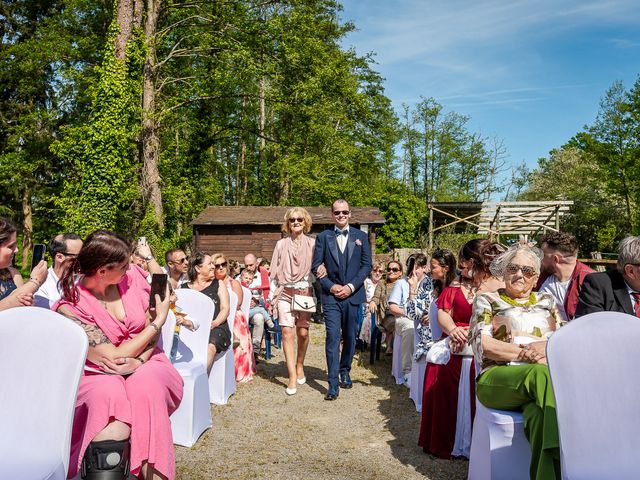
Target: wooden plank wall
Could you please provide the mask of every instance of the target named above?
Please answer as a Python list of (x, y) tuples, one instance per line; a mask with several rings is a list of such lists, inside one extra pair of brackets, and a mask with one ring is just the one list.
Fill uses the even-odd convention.
[(197, 238), (195, 248), (197, 250), (203, 250), (211, 254), (218, 253), (223, 253), (227, 259), (236, 260), (242, 263), (245, 255), (248, 253), (252, 253), (259, 257), (270, 259), (276, 243), (283, 236), (280, 232), (272, 227), (253, 226), (243, 227), (231, 227), (222, 226), (218, 227), (199, 227), (198, 235), (193, 238)]

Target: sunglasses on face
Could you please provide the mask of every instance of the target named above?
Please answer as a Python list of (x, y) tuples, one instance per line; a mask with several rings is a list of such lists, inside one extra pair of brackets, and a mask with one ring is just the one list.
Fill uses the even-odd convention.
[(387, 272), (391, 273), (395, 273), (400, 272), (400, 269), (395, 267), (389, 267), (388, 269), (387, 267)]
[(223, 269), (227, 267), (228, 263), (228, 262), (225, 261), (225, 262), (214, 264), (214, 267), (217, 269)]
[(172, 261), (172, 263), (177, 264), (183, 264), (188, 262), (188, 257), (184, 257), (184, 258), (177, 260)]
[(513, 263), (509, 263), (505, 269), (505, 273), (511, 275), (515, 274), (520, 270), (525, 278), (531, 278), (536, 275), (536, 271), (533, 267), (529, 266), (521, 265)]
[(350, 214), (350, 211), (348, 210), (344, 210), (340, 211), (335, 211), (333, 212), (334, 216), (337, 216), (342, 215), (346, 216)]
[(376, 273), (384, 273), (384, 270), (382, 269), (374, 269), (373, 272)]
[(289, 223), (304, 223), (304, 218), (289, 218)]

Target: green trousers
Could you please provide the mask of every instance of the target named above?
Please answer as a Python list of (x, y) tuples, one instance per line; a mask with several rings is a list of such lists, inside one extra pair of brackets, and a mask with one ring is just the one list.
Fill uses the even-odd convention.
[(531, 364), (529, 365), (495, 366), (481, 374), (477, 381), (476, 391), (479, 402), (490, 408), (515, 411), (522, 411), (524, 419), (524, 430), (531, 447), (530, 479), (542, 480), (560, 479), (560, 469), (559, 440), (554, 396), (547, 365)]

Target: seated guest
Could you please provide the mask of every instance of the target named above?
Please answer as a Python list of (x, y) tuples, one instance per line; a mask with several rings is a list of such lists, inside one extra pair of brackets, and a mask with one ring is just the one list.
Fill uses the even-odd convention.
[(576, 238), (572, 235), (560, 232), (553, 232), (542, 236), (540, 240), (543, 253), (542, 266), (542, 271), (535, 290), (550, 293), (556, 300), (560, 313), (565, 321), (570, 320), (575, 316), (579, 293), (586, 276), (595, 271), (577, 260), (578, 248)]
[(188, 282), (188, 276), (187, 271), (189, 263), (189, 259), (184, 251), (179, 248), (169, 250), (165, 253), (166, 271), (169, 276), (169, 280), (172, 288), (175, 289), (180, 288), (182, 284)]
[(229, 306), (229, 294), (225, 285), (216, 278), (212, 265), (212, 259), (209, 254), (202, 252), (196, 252), (189, 262), (188, 269), (189, 282), (182, 284), (182, 288), (189, 288), (200, 292), (208, 296), (215, 303), (215, 309), (209, 338), (207, 364), (208, 372), (210, 372), (216, 354), (224, 352), (231, 346), (231, 332), (228, 325)]
[(275, 325), (271, 317), (266, 308), (265, 300), (263, 298), (262, 289), (257, 287), (254, 281), (256, 276), (255, 272), (249, 268), (246, 268), (241, 271), (240, 278), (242, 285), (250, 289), (251, 293), (249, 316), (248, 320), (249, 324), (252, 328), (252, 345), (254, 352), (260, 351), (265, 323), (269, 331), (273, 331)]
[(396, 281), (403, 277), (403, 266), (398, 262), (393, 260), (387, 263), (386, 273), (387, 272), (385, 281), (378, 283), (373, 296), (369, 304), (369, 310), (375, 309), (377, 326), (385, 333), (385, 339), (387, 346), (387, 355), (392, 353), (393, 336), (395, 329), (395, 316), (389, 311), (388, 304), (388, 297), (393, 289)]
[(469, 337), (480, 372), (476, 387), (478, 400), (488, 408), (523, 411), (525, 432), (531, 447), (530, 479), (561, 479), (560, 470), (559, 441), (553, 391), (546, 362), (546, 346), (549, 336), (559, 327), (562, 320), (552, 295), (545, 292), (532, 292), (540, 271), (540, 253), (521, 245), (516, 245), (497, 258), (491, 268), (493, 274), (504, 278), (505, 288), (494, 292), (479, 294), (475, 301), (470, 326)]
[(366, 278), (364, 283), (367, 301), (365, 305), (364, 316), (361, 327), (360, 326), (359, 340), (366, 343), (370, 343), (372, 326), (371, 324), (372, 314), (375, 314), (376, 309), (374, 303), (372, 308), (372, 300), (376, 290), (377, 286), (381, 281), (384, 273), (384, 268), (383, 263), (379, 261), (375, 261), (372, 266), (370, 277)]
[(602, 311), (610, 311), (626, 313), (631, 315), (640, 316), (640, 237), (625, 237), (619, 244), (617, 265), (616, 269), (590, 274), (585, 278), (579, 297), (575, 317)]
[(73, 233), (63, 233), (55, 236), (49, 243), (49, 251), (52, 257), (52, 264), (48, 271), (47, 281), (39, 288), (34, 297), (35, 306), (50, 309), (61, 297), (62, 292), (59, 285), (59, 279), (62, 272), (63, 264), (65, 260), (70, 259), (78, 255), (83, 243), (80, 237)]
[(63, 292), (62, 299), (52, 307), (84, 328), (90, 342), (84, 374), (80, 381), (72, 433), (69, 479), (82, 470), (84, 478), (129, 478), (128, 473), (148, 479), (175, 479), (175, 465), (169, 416), (178, 408), (182, 397), (182, 379), (163, 352), (156, 344), (168, 314), (170, 299), (168, 287), (163, 300), (156, 294), (156, 308), (149, 308), (150, 287), (144, 271), (129, 263), (133, 247), (123, 236), (100, 229), (90, 234), (76, 257), (65, 263), (59, 280)]
[(46, 261), (42, 260), (31, 272), (29, 281), (24, 284), (18, 271), (11, 267), (14, 256), (17, 250), (16, 227), (9, 219), (0, 217), (0, 311), (10, 308), (21, 306), (29, 306), (33, 305), (33, 295), (44, 282), (47, 277), (47, 266)]
[(410, 375), (414, 350), (414, 340), (415, 336), (414, 319), (420, 319), (429, 302), (432, 288), (431, 279), (427, 273), (428, 265), (428, 259), (423, 253), (412, 255), (415, 262), (412, 271), (407, 272), (409, 276), (396, 282), (388, 300), (389, 310), (395, 317), (395, 335), (400, 335), (402, 339), (402, 368), (404, 376), (404, 385), (410, 387)]
[(430, 262), (430, 275), (433, 288), (431, 292), (429, 305), (425, 309), (421, 310), (421, 318), (418, 319), (418, 312), (413, 313), (416, 323), (419, 320), (422, 325), (419, 334), (419, 340), (414, 352), (414, 357), (416, 361), (420, 360), (429, 350), (433, 342), (437, 341), (441, 338), (442, 334), (441, 330), (437, 321), (437, 306), (436, 301), (441, 292), (454, 281), (456, 277), (456, 262), (455, 255), (450, 251), (446, 249), (438, 249), (433, 252)]
[(237, 383), (245, 383), (251, 381), (256, 371), (256, 359), (253, 350), (251, 340), (251, 334), (248, 325), (248, 321), (242, 311), (242, 306), (244, 293), (240, 283), (236, 280), (227, 274), (228, 262), (223, 254), (217, 253), (212, 256), (212, 265), (216, 279), (226, 286), (229, 292), (233, 291), (236, 295), (237, 299), (237, 304), (234, 316), (234, 330), (233, 334), (234, 342), (233, 348), (236, 379)]
[(454, 282), (442, 291), (437, 300), (438, 309), (437, 321), (450, 347), (450, 358), (442, 363), (427, 363), (425, 376), (420, 429), (418, 444), (424, 451), (445, 459), (462, 456), (469, 458), (471, 439), (471, 426), (473, 422), (475, 404), (472, 400), (475, 396), (475, 368), (471, 349), (466, 347), (473, 300), (479, 293), (494, 291), (504, 286), (502, 281), (492, 276), (489, 267), (496, 256), (504, 251), (504, 246), (486, 239), (474, 239), (463, 245), (459, 253), (460, 279)]

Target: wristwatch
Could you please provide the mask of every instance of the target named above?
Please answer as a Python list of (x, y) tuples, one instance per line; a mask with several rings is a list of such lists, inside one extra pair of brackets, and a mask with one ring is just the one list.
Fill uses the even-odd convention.
[(153, 258), (153, 255), (148, 255), (150, 256), (144, 257), (144, 260), (148, 262), (152, 260), (153, 260), (154, 256)]

